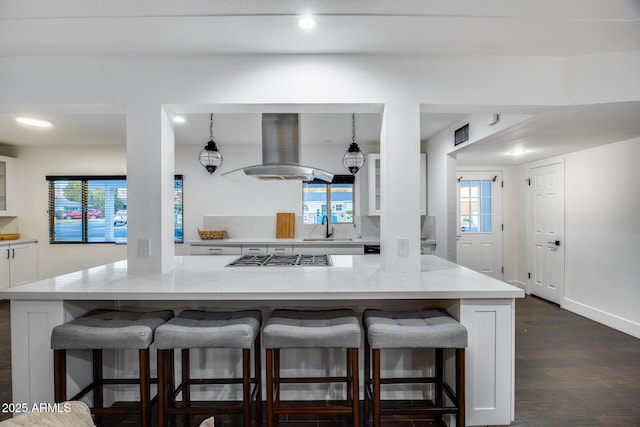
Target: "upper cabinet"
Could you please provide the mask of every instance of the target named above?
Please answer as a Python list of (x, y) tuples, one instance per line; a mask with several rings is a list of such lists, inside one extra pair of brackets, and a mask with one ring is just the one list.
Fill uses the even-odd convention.
[(9, 157), (0, 156), (0, 216), (18, 216), (18, 206), (16, 186), (17, 184), (17, 159)]
[[(368, 199), (369, 215), (380, 215), (381, 208), (380, 201), (381, 192), (380, 189), (380, 154), (369, 154), (367, 157), (368, 179)], [(420, 158), (420, 205), (421, 215), (426, 215), (427, 210), (426, 207), (426, 153), (421, 153)]]

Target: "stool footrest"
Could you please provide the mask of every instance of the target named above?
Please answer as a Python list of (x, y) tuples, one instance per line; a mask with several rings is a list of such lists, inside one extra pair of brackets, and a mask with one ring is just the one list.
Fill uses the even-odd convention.
[(347, 376), (343, 377), (295, 377), (279, 378), (276, 382), (274, 379), (274, 383), (289, 384), (303, 384), (326, 383), (332, 383), (343, 382), (347, 381)]
[(168, 415), (202, 415), (200, 414), (215, 415), (223, 411), (228, 414), (236, 414), (243, 413), (244, 409), (242, 405), (242, 401), (227, 402), (230, 403), (237, 403), (237, 405), (233, 405), (229, 404), (212, 406), (199, 406), (207, 403), (205, 402), (196, 402), (192, 401), (193, 406), (185, 407), (179, 406), (166, 408), (165, 413)]
[(291, 415), (296, 414), (323, 413), (322, 414), (352, 414), (352, 406), (337, 405), (317, 406), (312, 405), (310, 406), (279, 406), (278, 408), (274, 408), (273, 411), (275, 415), (282, 415), (287, 414)]
[[(401, 377), (399, 378), (381, 378), (380, 381), (381, 384), (433, 384), (438, 382), (437, 377)], [(372, 380), (368, 380), (367, 384), (371, 384)]]

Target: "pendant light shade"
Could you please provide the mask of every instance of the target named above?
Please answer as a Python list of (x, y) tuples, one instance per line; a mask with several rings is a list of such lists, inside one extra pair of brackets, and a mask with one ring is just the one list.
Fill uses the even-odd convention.
[(358, 145), (355, 141), (355, 114), (352, 114), (352, 141), (345, 154), (342, 161), (343, 165), (351, 174), (355, 176), (356, 174), (365, 163), (365, 156), (361, 151)]
[(219, 151), (217, 146), (213, 139), (212, 129), (213, 127), (213, 114), (211, 114), (210, 119), (210, 138), (204, 149), (200, 152), (199, 156), (199, 160), (202, 166), (212, 175), (223, 162), (223, 157)]

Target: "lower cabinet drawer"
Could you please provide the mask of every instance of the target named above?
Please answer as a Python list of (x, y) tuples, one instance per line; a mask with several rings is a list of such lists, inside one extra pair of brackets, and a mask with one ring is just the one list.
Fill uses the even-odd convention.
[(293, 246), (291, 245), (268, 245), (267, 248), (267, 253), (270, 255), (292, 255), (293, 253)]
[(267, 255), (267, 245), (254, 245), (248, 246), (242, 245), (242, 252), (241, 250), (242, 255)]
[(190, 255), (239, 255), (242, 253), (240, 245), (234, 246), (218, 246), (196, 245), (191, 245)]

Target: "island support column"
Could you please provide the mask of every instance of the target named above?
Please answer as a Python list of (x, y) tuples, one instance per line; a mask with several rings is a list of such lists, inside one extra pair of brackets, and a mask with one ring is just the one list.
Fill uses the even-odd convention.
[(128, 229), (127, 250), (128, 271), (132, 274), (145, 275), (165, 273), (173, 270), (175, 252), (173, 232), (174, 214), (173, 200), (174, 188), (174, 141), (173, 124), (160, 104), (138, 104), (134, 103), (127, 106), (127, 190)]
[(420, 273), (420, 190), (420, 107), (418, 103), (406, 102), (385, 103), (382, 123), (380, 157), (381, 175), (380, 204), (381, 208), (380, 233), (382, 268), (386, 272)]

